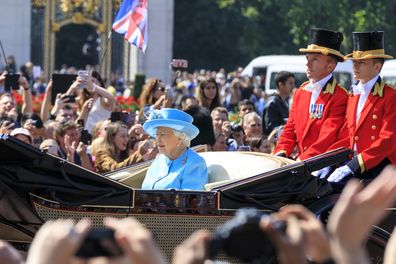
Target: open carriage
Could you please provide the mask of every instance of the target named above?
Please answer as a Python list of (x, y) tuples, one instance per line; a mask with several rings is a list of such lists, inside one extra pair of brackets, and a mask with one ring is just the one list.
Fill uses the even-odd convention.
[[(167, 256), (171, 256), (174, 247), (196, 230), (204, 228), (210, 230), (230, 219), (239, 207), (254, 207), (268, 213), (275, 211), (285, 204), (294, 203), (303, 204), (312, 211), (325, 223), (332, 208), (339, 196), (326, 181), (321, 181), (312, 176), (310, 172), (330, 165), (335, 165), (348, 159), (349, 151), (341, 149), (318, 156), (304, 162), (299, 162), (264, 154), (248, 152), (208, 152), (200, 153), (208, 164), (209, 180), (205, 191), (171, 190), (142, 190), (140, 187), (149, 163), (143, 163), (132, 166), (104, 175), (93, 173), (50, 154), (41, 152), (37, 149), (5, 135), (0, 135), (0, 239), (8, 241), (20, 249), (25, 250), (42, 224), (49, 219), (64, 218), (80, 219), (84, 217), (91, 218), (94, 226), (101, 227), (103, 217), (134, 217), (146, 225), (153, 233), (159, 246)], [(390, 216), (380, 225), (375, 227), (366, 244), (373, 263), (381, 263), (385, 245), (396, 222), (396, 208), (390, 208)]]

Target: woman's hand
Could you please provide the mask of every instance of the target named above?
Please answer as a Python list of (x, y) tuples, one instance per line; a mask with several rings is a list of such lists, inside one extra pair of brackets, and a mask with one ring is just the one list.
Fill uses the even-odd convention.
[(52, 115), (56, 116), (62, 108), (68, 101), (68, 98), (63, 96), (61, 93), (59, 93), (56, 95), (56, 99), (53, 107), (51, 111), (51, 115)]
[(14, 122), (4, 121), (0, 127), (0, 134), (10, 134), (13, 129), (14, 129), (15, 125), (15, 123)]
[(80, 220), (75, 226), (72, 220), (59, 219), (54, 221), (51, 220), (46, 222), (37, 233), (29, 250), (26, 264), (50, 264), (54, 263), (61, 264), (69, 264), (72, 260), (89, 230), (91, 225), (88, 219)]
[(203, 264), (208, 257), (208, 248), (209, 244), (210, 234), (208, 230), (199, 230), (195, 232), (181, 244), (177, 246), (175, 250), (173, 255), (173, 259), (172, 264)]
[(75, 162), (74, 157), (74, 155), (78, 147), (78, 142), (74, 141), (72, 143), (71, 138), (71, 137), (67, 135), (65, 135), (64, 139), (64, 143), (67, 156), (67, 160), (70, 162), (74, 163)]
[(117, 242), (123, 250), (127, 256), (131, 263), (148, 264), (162, 264), (166, 263), (165, 259), (156, 245), (151, 232), (147, 229), (139, 222), (135, 219), (131, 218), (125, 218), (121, 220), (113, 218), (106, 218), (104, 222), (105, 226), (115, 230), (115, 238)]
[(8, 117), (13, 120), (16, 121), (18, 117), (18, 113), (16, 108), (15, 107), (11, 109), (8, 114)]
[(329, 231), (330, 237), (331, 247), (334, 259), (338, 263), (364, 263), (364, 250), (362, 246), (368, 235), (373, 225), (379, 222), (387, 213), (386, 208), (392, 206), (396, 200), (396, 168), (390, 165), (383, 170), (365, 189), (362, 184), (353, 179), (348, 182), (332, 212), (327, 226)]
[(7, 71), (4, 71), (0, 76), (0, 85), (4, 85), (5, 79), (6, 79)]
[(273, 221), (277, 218), (266, 218), (260, 221), (260, 227), (268, 236), (274, 245), (277, 250), (278, 260), (280, 264), (302, 264), (306, 263), (305, 256), (304, 243), (304, 233), (296, 217), (294, 216), (290, 216), (285, 219), (287, 228), (285, 233), (280, 231), (273, 227)]
[(301, 205), (288, 205), (280, 209), (278, 215), (286, 217), (293, 216), (297, 217), (300, 226), (304, 234), (304, 241), (305, 253), (310, 260), (319, 263), (321, 263), (327, 260), (331, 259), (331, 252), (328, 237), (322, 224), (311, 211)]
[(4, 241), (0, 241), (0, 263), (15, 264), (23, 264), (24, 262), (21, 254), (13, 247), (8, 243)]
[(87, 100), (84, 104), (82, 108), (82, 112), (87, 112), (88, 114), (91, 110), (94, 102), (94, 100), (95, 99), (91, 98)]

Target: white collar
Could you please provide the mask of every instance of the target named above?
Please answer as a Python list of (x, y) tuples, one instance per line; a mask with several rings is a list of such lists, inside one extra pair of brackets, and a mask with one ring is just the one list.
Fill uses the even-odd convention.
[(333, 76), (331, 72), (330, 74), (327, 75), (327, 76), (316, 82), (314, 82), (311, 80), (307, 86), (307, 90), (312, 92), (313, 91), (319, 91), (323, 89), (323, 88), (327, 83)]
[(361, 94), (363, 94), (364, 95), (369, 93), (372, 88), (375, 84), (378, 79), (379, 75), (376, 75), (376, 76), (364, 84), (363, 85), (360, 81), (357, 85), (353, 85), (353, 91), (354, 95)]

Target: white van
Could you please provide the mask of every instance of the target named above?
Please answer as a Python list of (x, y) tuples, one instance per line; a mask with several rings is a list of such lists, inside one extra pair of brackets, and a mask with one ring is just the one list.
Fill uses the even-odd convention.
[(396, 59), (392, 59), (394, 60), (386, 60), (380, 74), (387, 84), (391, 85), (394, 87), (396, 87)]
[[(265, 86), (265, 90), (268, 95), (273, 94), (276, 90), (276, 85), (275, 80), (276, 74), (282, 71), (288, 71), (293, 73), (295, 77), (296, 81), (296, 87), (298, 87), (304, 82), (308, 80), (306, 76), (306, 65), (290, 65), (284, 64), (286, 65), (272, 65), (267, 67), (267, 72)], [(353, 68), (352, 61), (348, 60), (342, 63), (338, 63), (336, 68), (333, 73), (334, 76), (340, 85), (348, 90), (354, 81), (353, 76), (353, 71), (352, 73)]]
[[(261, 56), (251, 61), (242, 72), (241, 75), (250, 76), (260, 76), (265, 77), (265, 92), (269, 95), (273, 94), (276, 90), (275, 77), (278, 72), (283, 71), (288, 71), (293, 73), (296, 78), (296, 87), (299, 87), (303, 82), (307, 81), (306, 72), (306, 55), (271, 55), (269, 56)], [(348, 60), (338, 64), (333, 74), (339, 83), (348, 90), (354, 81), (353, 76), (353, 68), (352, 61)]]

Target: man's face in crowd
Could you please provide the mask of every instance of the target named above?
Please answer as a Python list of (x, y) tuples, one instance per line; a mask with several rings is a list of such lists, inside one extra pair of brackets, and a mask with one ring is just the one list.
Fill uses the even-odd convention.
[(253, 117), (249, 117), (245, 120), (244, 124), (244, 128), (245, 134), (247, 137), (260, 137), (262, 133), (262, 124), (260, 119), (254, 116)]
[(56, 116), (56, 121), (60, 122), (60, 123), (65, 121), (72, 120), (74, 115), (73, 110), (71, 109), (62, 109), (58, 112), (60, 113)]
[(239, 115), (242, 119), (246, 114), (254, 111), (254, 107), (252, 105), (248, 104), (247, 105), (243, 105), (240, 107), (239, 114)]
[(355, 80), (359, 80), (363, 83), (365, 83), (373, 78), (380, 72), (381, 68), (382, 65), (379, 63), (375, 63), (375, 61), (371, 59), (363, 59), (361, 60), (354, 60), (353, 63), (353, 68), (354, 76)]
[(76, 128), (69, 128), (71, 129), (67, 129), (65, 135), (66, 137), (66, 135), (70, 137), (70, 142), (79, 142), (81, 134), (81, 132)]
[(321, 54), (314, 53), (310, 53), (306, 55), (307, 61), (306, 65), (307, 69), (307, 78), (316, 82), (322, 79), (332, 72), (335, 69), (336, 63), (331, 57)]
[(295, 87), (295, 78), (293, 77), (289, 77), (284, 84), (281, 82), (279, 82), (279, 89), (280, 93), (287, 95), (290, 95)]
[(0, 115), (4, 116), (5, 115), (6, 115), (14, 108), (15, 104), (12, 97), (8, 96), (3, 96), (0, 101)]
[(214, 111), (212, 115), (212, 120), (213, 126), (215, 131), (221, 132), (222, 130), (222, 126), (224, 122), (228, 120), (227, 115), (224, 113), (216, 111)]

